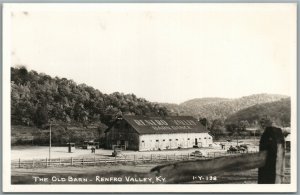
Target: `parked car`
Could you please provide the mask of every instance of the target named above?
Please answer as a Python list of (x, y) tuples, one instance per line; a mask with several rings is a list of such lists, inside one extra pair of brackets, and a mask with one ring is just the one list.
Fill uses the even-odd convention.
[(201, 153), (199, 150), (197, 150), (193, 152), (189, 155), (192, 156), (199, 157), (203, 157), (202, 151)]
[(122, 156), (122, 151), (121, 147), (114, 147), (114, 151), (112, 152), (112, 156), (115, 157)]
[(245, 144), (237, 146), (239, 151), (242, 152), (247, 152), (248, 150), (248, 146)]
[(247, 152), (248, 150), (248, 146), (244, 144), (242, 145), (234, 146), (230, 146), (230, 148), (226, 151), (230, 153), (231, 151), (231, 153), (240, 152)]
[(232, 153), (238, 152), (238, 148), (233, 146), (230, 146), (228, 150), (227, 151), (227, 152)]

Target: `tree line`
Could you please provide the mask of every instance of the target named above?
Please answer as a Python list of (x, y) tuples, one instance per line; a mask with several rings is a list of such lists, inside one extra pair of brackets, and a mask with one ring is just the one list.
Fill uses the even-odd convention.
[[(199, 118), (199, 122), (203, 125), (209, 130), (210, 134), (214, 136), (217, 139), (227, 137), (237, 137), (256, 136), (260, 136), (263, 132), (266, 127), (271, 126), (278, 126), (279, 123), (273, 118), (268, 115), (265, 115), (259, 118), (260, 119), (250, 121), (250, 123), (247, 119), (239, 120), (234, 122), (230, 121), (228, 121), (225, 119), (216, 119), (210, 120), (204, 117), (205, 118)], [(286, 136), (289, 132), (283, 132)]]
[(85, 84), (77, 84), (72, 80), (57, 77), (53, 78), (48, 75), (42, 73), (38, 73), (33, 70), (29, 71), (24, 67), (11, 67), (11, 121), (12, 125), (18, 125), (35, 126), (41, 128), (47, 127), (49, 123), (67, 125), (76, 124), (85, 127), (90, 124), (102, 123), (108, 126), (119, 116), (124, 114), (158, 116), (165, 116), (169, 114), (166, 108), (158, 104), (149, 102), (143, 98), (139, 98), (132, 94), (125, 94), (117, 92), (110, 94), (105, 94), (96, 89)]

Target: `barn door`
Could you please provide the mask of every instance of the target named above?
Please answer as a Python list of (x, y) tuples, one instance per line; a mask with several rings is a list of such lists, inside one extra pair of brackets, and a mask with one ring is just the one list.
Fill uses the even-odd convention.
[(198, 147), (202, 147), (202, 142), (199, 142), (198, 145)]
[(158, 150), (159, 148), (159, 140), (156, 140), (155, 145), (155, 150)]
[(145, 149), (145, 141), (142, 141), (141, 144), (141, 148), (144, 149)]

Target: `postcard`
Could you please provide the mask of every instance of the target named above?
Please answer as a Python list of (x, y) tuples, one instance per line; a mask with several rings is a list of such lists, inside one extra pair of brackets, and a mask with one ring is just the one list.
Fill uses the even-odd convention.
[(297, 192), (297, 187), (297, 104), (296, 86), (297, 76), (297, 3), (146, 3), (42, 4), (5, 3), (3, 7), (3, 156), (3, 192), (209, 192)]

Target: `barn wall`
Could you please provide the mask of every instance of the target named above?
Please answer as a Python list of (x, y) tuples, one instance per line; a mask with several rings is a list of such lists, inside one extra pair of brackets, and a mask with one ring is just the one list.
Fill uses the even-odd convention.
[(112, 149), (113, 145), (126, 145), (126, 149), (131, 150), (138, 150), (139, 138), (139, 137), (136, 131), (130, 126), (127, 123), (123, 122), (119, 122), (119, 123), (112, 127), (106, 134), (106, 148), (108, 149)]
[(140, 135), (139, 140), (139, 151), (155, 150), (176, 149), (179, 147), (182, 148), (192, 148), (195, 144), (196, 146), (196, 140), (194, 139), (197, 139), (197, 145), (200, 147), (208, 147), (213, 143), (212, 136), (211, 136), (207, 133), (178, 133), (174, 134), (158, 134)]

